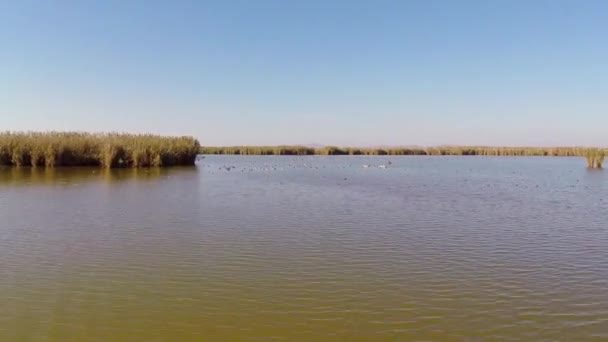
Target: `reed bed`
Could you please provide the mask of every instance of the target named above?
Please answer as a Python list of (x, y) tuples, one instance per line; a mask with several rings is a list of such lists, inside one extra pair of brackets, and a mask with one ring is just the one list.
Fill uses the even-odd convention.
[(586, 159), (588, 168), (592, 168), (601, 169), (603, 166), (603, 162), (605, 157), (606, 151), (596, 148), (588, 148), (583, 151), (583, 155)]
[(241, 155), (312, 155), (316, 154), (316, 149), (302, 146), (231, 146), (227, 147), (202, 147), (200, 152), (203, 154), (218, 154)]
[(146, 134), (100, 133), (62, 132), (5, 132), (0, 134), (0, 165), (17, 166), (47, 167), (66, 166), (98, 166), (107, 168), (124, 167), (156, 167), (186, 165), (193, 165), (200, 148), (200, 143), (193, 137), (169, 137)]
[(234, 146), (230, 147), (201, 147), (201, 154), (236, 154), (259, 155), (437, 155), (476, 156), (555, 156), (570, 157), (581, 156), (585, 157), (589, 168), (601, 169), (607, 150), (599, 148), (559, 147), (542, 148), (538, 147), (498, 147), (476, 146), (462, 147), (458, 146), (420, 147), (374, 148), (339, 147), (331, 146), (319, 148), (313, 148), (301, 146), (279, 146), (275, 147), (269, 146), (262, 147), (252, 146)]
[(312, 148), (301, 146), (255, 147), (254, 146), (235, 146), (231, 147), (203, 147), (200, 153), (207, 154), (240, 154), (263, 155), (379, 155), (472, 155), (495, 156), (582, 156), (584, 149), (573, 147), (562, 147), (546, 148), (524, 147), (519, 148), (505, 147), (432, 147), (427, 148), (419, 147), (375, 148), (340, 147), (332, 146), (317, 148)]

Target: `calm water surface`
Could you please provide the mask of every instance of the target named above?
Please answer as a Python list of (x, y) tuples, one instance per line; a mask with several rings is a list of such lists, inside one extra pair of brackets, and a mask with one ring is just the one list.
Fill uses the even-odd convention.
[[(583, 160), (563, 158), (419, 157), (267, 157), (207, 156), (194, 168), (136, 170), (58, 169), (52, 170), (0, 169), (0, 341), (402, 341), (423, 340), (452, 341), (511, 340), (608, 341), (608, 172), (586, 171)], [(393, 162), (385, 170), (376, 166)]]

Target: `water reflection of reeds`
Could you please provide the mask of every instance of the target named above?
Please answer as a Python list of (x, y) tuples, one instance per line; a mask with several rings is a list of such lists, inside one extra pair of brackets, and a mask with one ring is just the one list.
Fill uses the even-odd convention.
[(158, 167), (144, 168), (110, 169), (102, 169), (94, 167), (46, 168), (18, 167), (0, 167), (0, 187), (5, 186), (35, 186), (39, 185), (54, 186), (67, 186), (91, 182), (116, 183), (128, 181), (135, 181), (142, 182), (162, 180), (173, 175), (191, 172), (196, 172), (196, 166), (188, 167), (162, 168)]

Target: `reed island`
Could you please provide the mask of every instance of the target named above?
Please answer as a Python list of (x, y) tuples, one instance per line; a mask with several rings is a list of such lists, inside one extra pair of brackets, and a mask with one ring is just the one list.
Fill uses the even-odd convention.
[(61, 132), (2, 132), (0, 136), (0, 165), (22, 167), (93, 166), (108, 168), (128, 167), (132, 168), (147, 167), (160, 167), (190, 165), (194, 165), (200, 146), (198, 140), (192, 137), (171, 137), (146, 134), (103, 133)]

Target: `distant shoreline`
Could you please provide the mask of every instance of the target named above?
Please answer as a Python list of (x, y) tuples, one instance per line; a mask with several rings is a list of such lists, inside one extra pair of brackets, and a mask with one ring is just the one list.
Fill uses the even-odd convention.
[(584, 157), (587, 162), (587, 167), (591, 169), (601, 169), (608, 150), (604, 148), (588, 147), (499, 147), (465, 146), (432, 147), (424, 148), (415, 147), (377, 148), (336, 147), (332, 146), (317, 148), (302, 146), (231, 146), (227, 147), (202, 147), (200, 151), (203, 154), (214, 155), (289, 155), (293, 156), (316, 155), (365, 155), (390, 156), (506, 156), (566, 157)]
[(393, 156), (406, 155), (482, 156), (553, 156), (576, 157), (585, 156), (589, 150), (593, 150), (606, 151), (604, 149), (581, 147), (495, 147), (473, 146), (424, 147), (367, 148), (347, 147), (338, 147), (332, 146), (316, 148), (296, 145), (297, 146), (221, 146), (215, 147), (205, 146), (200, 149), (201, 154), (216, 155), (329, 155), (388, 155)]

